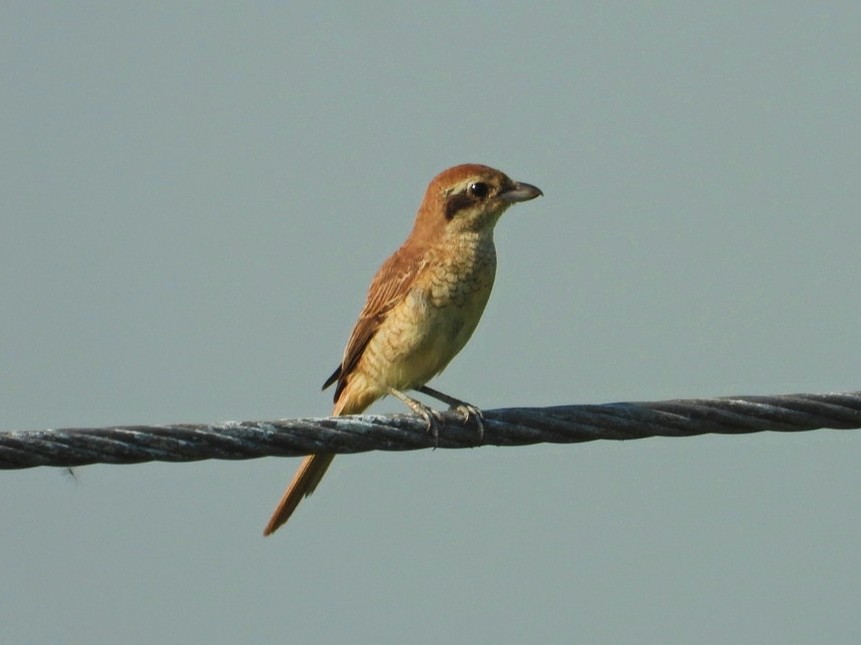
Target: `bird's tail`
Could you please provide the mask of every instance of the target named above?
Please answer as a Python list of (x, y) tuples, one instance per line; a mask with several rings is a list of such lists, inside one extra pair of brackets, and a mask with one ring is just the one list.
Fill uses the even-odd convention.
[[(325, 453), (316, 453), (304, 458), (287, 488), (263, 532), (264, 536), (270, 535), (286, 522), (303, 499), (313, 493), (332, 462), (334, 455)], [(379, 395), (374, 392), (355, 392), (352, 396), (345, 389), (334, 406), (333, 416), (339, 416), (353, 414), (361, 414)]]
[(311, 454), (304, 458), (264, 530), (264, 536), (268, 536), (276, 530), (287, 521), (303, 498), (313, 493), (334, 458), (333, 454), (321, 454)]

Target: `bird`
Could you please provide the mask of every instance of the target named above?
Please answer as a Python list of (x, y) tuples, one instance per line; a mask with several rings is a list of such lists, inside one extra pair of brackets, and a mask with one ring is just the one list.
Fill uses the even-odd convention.
[[(360, 414), (380, 397), (394, 396), (427, 421), (429, 429), (435, 429), (438, 413), (406, 393), (413, 390), (439, 400), (462, 413), (467, 420), (471, 415), (483, 433), (482, 413), (477, 407), (426, 386), (427, 382), (442, 371), (469, 340), (478, 323), (490, 295), (496, 271), (496, 254), (492, 232), (500, 217), (511, 205), (544, 195), (538, 187), (513, 180), (503, 172), (485, 165), (470, 163), (451, 167), (438, 174), (428, 185), (410, 233), (399, 249), (382, 264), (369, 286), (365, 303), (346, 345), (341, 362), (323, 385), (324, 390), (335, 383), (333, 416)], [(335, 456), (319, 452), (304, 458), (265, 528), (264, 535), (270, 535), (289, 519), (302, 499), (313, 493)]]

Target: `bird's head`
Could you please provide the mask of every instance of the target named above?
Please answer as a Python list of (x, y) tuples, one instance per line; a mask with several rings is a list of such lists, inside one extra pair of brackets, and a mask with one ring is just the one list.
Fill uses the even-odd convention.
[(415, 232), (429, 236), (443, 235), (491, 230), (505, 210), (514, 203), (531, 200), (543, 194), (541, 190), (533, 185), (514, 181), (501, 171), (479, 164), (463, 164), (448, 169), (439, 174), (430, 182), (416, 219)]

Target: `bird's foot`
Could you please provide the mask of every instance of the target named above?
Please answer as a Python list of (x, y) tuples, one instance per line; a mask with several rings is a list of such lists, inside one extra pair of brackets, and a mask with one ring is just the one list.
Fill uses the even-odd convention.
[(439, 443), (440, 425), (444, 423), (441, 413), (398, 390), (390, 388), (389, 393), (403, 402), (415, 414), (423, 418), (426, 422), (426, 431), (434, 436), (434, 449), (438, 447)]
[(465, 422), (469, 421), (470, 417), (474, 418), (477, 427), (479, 432), (479, 440), (483, 441), (485, 429), (483, 412), (476, 406), (456, 398), (433, 389), (426, 386), (421, 386), (415, 390), (445, 403), (449, 406), (449, 409), (459, 412), (463, 417)]
[(462, 401), (461, 403), (451, 406), (450, 409), (460, 412), (463, 416), (465, 422), (468, 422), (471, 417), (474, 419), (479, 432), (479, 437), (480, 441), (483, 441), (485, 431), (483, 411), (476, 406)]

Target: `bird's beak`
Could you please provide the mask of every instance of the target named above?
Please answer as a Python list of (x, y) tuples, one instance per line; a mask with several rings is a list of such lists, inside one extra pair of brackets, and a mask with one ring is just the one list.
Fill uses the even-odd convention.
[(527, 201), (543, 195), (543, 192), (535, 186), (527, 183), (520, 182), (516, 182), (514, 188), (500, 194), (499, 197), (505, 201), (512, 203)]

